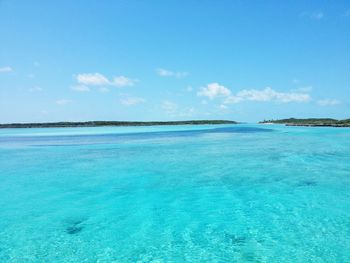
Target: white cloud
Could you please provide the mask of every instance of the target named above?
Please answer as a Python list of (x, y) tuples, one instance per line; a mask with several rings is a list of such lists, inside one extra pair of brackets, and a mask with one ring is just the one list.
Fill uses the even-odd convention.
[(310, 95), (306, 93), (286, 92), (278, 92), (269, 87), (262, 90), (250, 89), (252, 90), (242, 90), (232, 96), (230, 96), (225, 100), (225, 104), (236, 103), (243, 101), (260, 101), (264, 102), (271, 101), (286, 103), (291, 102), (305, 102), (311, 99)]
[(123, 99), (120, 101), (123, 105), (127, 106), (131, 106), (143, 103), (145, 102), (145, 99), (144, 98), (136, 97), (128, 97), (130, 98)]
[(91, 89), (87, 86), (83, 85), (75, 85), (77, 86), (73, 86), (70, 88), (74, 91), (81, 92), (89, 92), (90, 90)]
[(244, 101), (259, 101), (266, 102), (270, 101), (286, 103), (289, 102), (305, 102), (311, 99), (310, 95), (305, 92), (307, 90), (311, 91), (310, 87), (305, 88), (304, 91), (294, 92), (296, 91), (286, 92), (280, 92), (276, 91), (269, 87), (261, 90), (252, 89), (248, 90), (246, 89), (239, 91), (235, 94), (232, 94), (231, 90), (217, 83), (211, 83), (206, 86), (201, 88), (197, 95), (207, 97), (212, 100), (213, 99), (220, 97), (224, 99), (223, 102), (225, 104), (233, 104), (238, 103)]
[(72, 100), (66, 99), (59, 99), (58, 101), (57, 99), (55, 103), (58, 105), (64, 105), (72, 103)]
[(197, 94), (198, 96), (202, 96), (207, 97), (212, 100), (213, 99), (217, 97), (226, 97), (230, 96), (231, 92), (229, 89), (217, 83), (211, 83), (206, 86), (207, 87), (202, 87), (198, 93)]
[(31, 88), (28, 90), (31, 92), (41, 92), (43, 89), (42, 88), (38, 86), (35, 86)]
[(118, 87), (132, 86), (139, 80), (133, 79), (131, 79), (124, 76), (118, 76), (117, 78), (116, 76), (111, 84), (112, 85), (114, 85)]
[(78, 74), (76, 78), (78, 83), (84, 85), (94, 85), (98, 86), (103, 85), (109, 85), (109, 80), (103, 75), (99, 73), (85, 73), (81, 74)]
[(342, 104), (341, 103), (339, 100), (333, 99), (321, 99), (323, 100), (318, 100), (317, 103), (322, 106), (330, 106)]
[(187, 76), (190, 74), (187, 72), (177, 72), (171, 71), (166, 69), (158, 68), (156, 71), (159, 76), (166, 77), (171, 77), (182, 78)]
[(78, 74), (76, 77), (77, 82), (81, 85), (92, 86), (114, 86), (118, 87), (133, 86), (138, 80), (125, 77), (126, 76), (117, 76), (112, 79), (114, 80), (110, 80), (106, 77), (100, 73), (81, 73), (83, 74)]
[(7, 66), (3, 67), (0, 68), (0, 73), (8, 73), (13, 71), (13, 69), (11, 67)]

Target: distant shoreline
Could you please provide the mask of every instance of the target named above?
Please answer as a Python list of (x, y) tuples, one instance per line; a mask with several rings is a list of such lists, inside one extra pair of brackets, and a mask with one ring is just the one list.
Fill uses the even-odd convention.
[(288, 118), (290, 119), (270, 120), (265, 120), (258, 123), (261, 124), (283, 124), (287, 126), (294, 126), (313, 127), (350, 127), (350, 119), (340, 120), (333, 119), (329, 118), (312, 118), (304, 119)]
[(147, 122), (135, 121), (98, 121), (76, 122), (58, 122), (36, 123), (18, 123), (0, 124), (0, 129), (3, 128), (54, 128), (75, 127), (98, 127), (109, 126), (113, 127), (136, 126), (151, 126), (174, 125), (205, 125), (205, 124), (209, 125), (230, 124), (239, 124), (235, 121), (225, 120), (190, 120), (188, 121), (151, 121)]

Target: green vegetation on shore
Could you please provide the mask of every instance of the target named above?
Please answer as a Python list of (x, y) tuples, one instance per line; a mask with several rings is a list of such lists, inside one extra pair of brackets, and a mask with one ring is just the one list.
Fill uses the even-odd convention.
[(350, 127), (350, 119), (340, 120), (333, 119), (329, 118), (310, 118), (304, 119), (288, 118), (290, 119), (270, 120), (265, 120), (258, 123), (265, 124), (270, 124), (268, 123), (278, 124), (284, 124), (288, 126), (318, 126), (339, 127)]
[(32, 123), (18, 123), (4, 124), (0, 124), (0, 128), (42, 128), (63, 127), (88, 127), (111, 126), (144, 126), (167, 125), (199, 125), (208, 124), (212, 125), (217, 124), (238, 124), (234, 121), (224, 120), (190, 120), (188, 121), (152, 121), (148, 122), (134, 121), (99, 121), (77, 122), (66, 122)]

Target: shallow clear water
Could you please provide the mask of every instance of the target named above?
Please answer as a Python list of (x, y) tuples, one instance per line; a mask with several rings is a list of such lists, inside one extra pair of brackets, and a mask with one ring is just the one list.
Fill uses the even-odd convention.
[(222, 125), (218, 126), (185, 126), (163, 127), (24, 129), (0, 129), (0, 262), (350, 262), (350, 129), (287, 127), (276, 125)]

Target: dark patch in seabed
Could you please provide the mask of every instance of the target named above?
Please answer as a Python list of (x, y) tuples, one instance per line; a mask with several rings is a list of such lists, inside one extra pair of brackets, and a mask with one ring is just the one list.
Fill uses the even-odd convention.
[(66, 233), (70, 234), (71, 235), (77, 234), (78, 233), (82, 231), (84, 227), (81, 224), (86, 220), (84, 219), (78, 219), (80, 220), (76, 220), (69, 222), (69, 226), (66, 227)]
[(76, 234), (82, 231), (83, 227), (81, 226), (70, 226), (66, 228), (66, 232), (69, 234), (74, 235), (72, 234)]
[(299, 186), (316, 186), (317, 184), (317, 182), (313, 180), (305, 180), (300, 182), (296, 185)]

